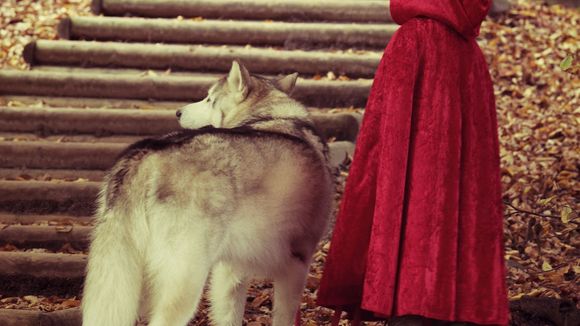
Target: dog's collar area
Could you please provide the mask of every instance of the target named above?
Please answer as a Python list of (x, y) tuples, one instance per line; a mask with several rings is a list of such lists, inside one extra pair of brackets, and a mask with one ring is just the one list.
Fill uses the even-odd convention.
[(279, 117), (275, 118), (271, 117), (257, 117), (247, 120), (243, 124), (243, 126), (247, 126), (251, 127), (263, 123), (284, 121), (289, 123), (293, 126), (295, 130), (308, 130), (311, 132), (322, 141), (326, 143), (323, 136), (315, 125), (309, 121), (304, 119), (299, 118), (285, 117)]
[[(122, 152), (119, 157), (130, 157), (138, 153), (153, 151), (158, 151), (182, 145), (186, 143), (197, 136), (208, 134), (231, 134), (251, 136), (274, 136), (283, 138), (309, 145), (308, 141), (298, 136), (291, 133), (285, 133), (280, 131), (256, 129), (249, 125), (244, 125), (239, 127), (229, 128), (219, 128), (209, 125), (201, 128), (181, 130), (169, 133), (159, 137), (151, 138), (146, 138), (131, 145)], [(318, 135), (318, 131), (314, 127), (307, 123), (303, 122), (304, 125), (300, 124), (301, 129), (308, 129)], [(322, 142), (324, 140), (320, 138)]]

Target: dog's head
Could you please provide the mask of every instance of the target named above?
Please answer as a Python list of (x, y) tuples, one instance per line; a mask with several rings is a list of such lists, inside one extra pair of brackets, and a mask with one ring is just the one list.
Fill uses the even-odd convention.
[(270, 79), (250, 74), (244, 66), (234, 61), (228, 75), (222, 78), (209, 89), (207, 97), (200, 101), (183, 107), (176, 112), (181, 127), (189, 129), (195, 129), (207, 126), (212, 126), (218, 128), (231, 128), (239, 126), (253, 117), (269, 113), (264, 111), (274, 107), (276, 103), (289, 100), (289, 95), (294, 88), (297, 77), (297, 73), (275, 79)]

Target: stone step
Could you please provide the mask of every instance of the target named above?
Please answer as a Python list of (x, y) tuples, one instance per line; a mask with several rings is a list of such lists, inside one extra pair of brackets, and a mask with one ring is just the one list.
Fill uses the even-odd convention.
[(107, 16), (125, 16), (162, 17), (195, 17), (227, 19), (274, 20), (297, 21), (332, 21), (355, 22), (391, 22), (389, 2), (384, 0), (278, 0), (274, 1), (268, 0), (190, 0), (186, 1), (178, 0), (92, 0), (92, 10), (96, 15), (103, 14)]
[(169, 45), (136, 43), (38, 40), (27, 45), (23, 53), (25, 61), (32, 65), (78, 66), (87, 67), (110, 67), (144, 69), (167, 69), (203, 72), (228, 73), (233, 61), (237, 60), (244, 64), (249, 71), (258, 74), (298, 73), (302, 75), (326, 75), (330, 70), (337, 75), (345, 75), (352, 77), (372, 78), (381, 58), (381, 53), (363, 51), (354, 53), (294, 50), (293, 51), (235, 46)]
[[(40, 67), (31, 71), (7, 70), (0, 70), (0, 95), (21, 95), (126, 99), (176, 101), (197, 101), (205, 98), (208, 88), (222, 76), (213, 74), (193, 74), (177, 73), (167, 74), (140, 70), (65, 68), (60, 67)], [(324, 107), (364, 107), (372, 83), (371, 79), (343, 80), (329, 80), (299, 79), (292, 96), (307, 106)]]
[(111, 41), (166, 43), (237, 45), (268, 46), (277, 46), (289, 49), (302, 48), (308, 49), (315, 48), (358, 48), (383, 49), (399, 26), (394, 24), (311, 23), (305, 22), (276, 22), (248, 21), (198, 20), (156, 19), (132, 17), (97, 17), (77, 16), (62, 19), (57, 30), (61, 39)]

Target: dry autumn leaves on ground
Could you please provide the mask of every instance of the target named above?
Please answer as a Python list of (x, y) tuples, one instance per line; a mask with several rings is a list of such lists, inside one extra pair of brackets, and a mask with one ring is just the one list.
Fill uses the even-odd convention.
[[(487, 19), (481, 30), (480, 43), (488, 61), (494, 82), (500, 129), (502, 176), (505, 207), (505, 238), (509, 293), (511, 301), (527, 297), (544, 297), (569, 300), (577, 308), (580, 304), (580, 245), (578, 207), (580, 191), (578, 171), (580, 154), (579, 130), (580, 116), (580, 57), (578, 53), (580, 41), (580, 11), (562, 6), (517, 0), (509, 12)], [(25, 44), (34, 39), (56, 39), (55, 26), (65, 15), (90, 15), (89, 1), (85, 0), (5, 0), (0, 6), (0, 67), (27, 69), (20, 56)], [(322, 325), (328, 323), (331, 312), (315, 305), (315, 296), (329, 244), (325, 243), (316, 255), (302, 303), (303, 319), (307, 325)], [(50, 311), (79, 306), (79, 298), (27, 296), (21, 297), (3, 297), (0, 292), (0, 308), (36, 309)], [(261, 325), (271, 308), (271, 285), (258, 283), (250, 288), (246, 318), (249, 324)], [(207, 323), (203, 313), (194, 324), (199, 325)], [(8, 244), (0, 250), (19, 250)], [(348, 172), (346, 168), (340, 178), (342, 184)]]

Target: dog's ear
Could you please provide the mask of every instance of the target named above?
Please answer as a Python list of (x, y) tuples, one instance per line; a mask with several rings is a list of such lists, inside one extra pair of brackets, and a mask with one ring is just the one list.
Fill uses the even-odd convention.
[(293, 90), (297, 81), (298, 73), (295, 73), (288, 75), (281, 78), (275, 81), (276, 87), (280, 90), (289, 95)]
[(250, 89), (251, 78), (249, 73), (247, 69), (241, 64), (237, 61), (233, 61), (232, 66), (228, 75), (227, 81), (231, 89), (241, 93), (242, 95), (242, 99), (246, 97)]

